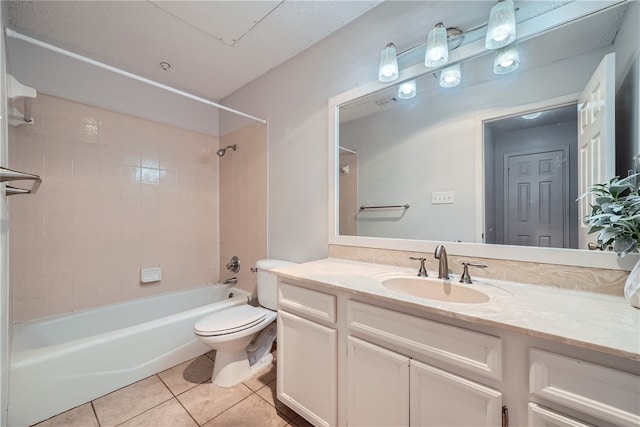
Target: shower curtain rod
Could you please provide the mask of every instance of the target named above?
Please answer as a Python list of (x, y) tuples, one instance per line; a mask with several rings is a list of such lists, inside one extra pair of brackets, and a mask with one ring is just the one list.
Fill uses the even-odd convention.
[(21, 34), (9, 28), (5, 28), (5, 34), (9, 37), (22, 40), (27, 42), (84, 62), (104, 69), (141, 82), (167, 91), (223, 110), (266, 124), (266, 120), (242, 112), (206, 99), (189, 93), (157, 82), (137, 75), (117, 68), (80, 55)]

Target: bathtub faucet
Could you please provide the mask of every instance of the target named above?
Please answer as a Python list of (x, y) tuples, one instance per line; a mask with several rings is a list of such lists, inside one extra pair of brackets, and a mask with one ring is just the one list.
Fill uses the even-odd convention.
[(237, 277), (233, 277), (228, 279), (227, 279), (223, 281), (223, 284), (226, 285), (233, 285), (237, 284), (238, 280)]

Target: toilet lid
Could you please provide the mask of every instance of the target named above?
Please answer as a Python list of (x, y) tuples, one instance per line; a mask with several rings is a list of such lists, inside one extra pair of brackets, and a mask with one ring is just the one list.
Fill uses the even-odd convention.
[(198, 321), (195, 325), (194, 329), (196, 334), (203, 336), (213, 336), (229, 334), (247, 329), (263, 321), (266, 316), (264, 309), (245, 304), (216, 312)]

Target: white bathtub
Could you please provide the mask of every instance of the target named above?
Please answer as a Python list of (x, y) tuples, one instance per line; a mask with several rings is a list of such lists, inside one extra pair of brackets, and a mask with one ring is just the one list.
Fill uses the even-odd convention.
[[(220, 284), (197, 289), (154, 296), (16, 325), (14, 329), (11, 358), (9, 397), (9, 426), (31, 425), (129, 384), (205, 353), (211, 349), (194, 339), (193, 326), (197, 320), (211, 313), (232, 306), (247, 303), (247, 293)], [(234, 292), (234, 298), (229, 298), (229, 292)]]

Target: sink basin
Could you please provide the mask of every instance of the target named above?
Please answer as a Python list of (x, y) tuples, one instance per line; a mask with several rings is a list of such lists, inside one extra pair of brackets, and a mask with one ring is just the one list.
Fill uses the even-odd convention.
[(489, 296), (481, 291), (439, 279), (411, 277), (402, 277), (400, 278), (392, 278), (381, 281), (382, 286), (392, 291), (412, 296), (434, 300), (455, 303), (475, 304), (489, 302)]

